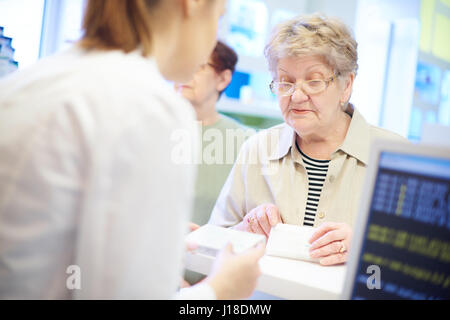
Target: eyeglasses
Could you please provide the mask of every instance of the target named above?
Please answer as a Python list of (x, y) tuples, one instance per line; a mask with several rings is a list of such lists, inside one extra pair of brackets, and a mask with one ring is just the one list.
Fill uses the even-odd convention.
[(312, 80), (304, 81), (299, 85), (293, 83), (287, 82), (271, 81), (270, 88), (273, 93), (278, 96), (289, 96), (293, 95), (296, 89), (299, 88), (307, 95), (313, 95), (318, 94), (326, 90), (332, 81), (333, 82), (338, 76), (338, 74), (334, 74), (332, 77), (326, 80), (324, 79), (316, 79)]

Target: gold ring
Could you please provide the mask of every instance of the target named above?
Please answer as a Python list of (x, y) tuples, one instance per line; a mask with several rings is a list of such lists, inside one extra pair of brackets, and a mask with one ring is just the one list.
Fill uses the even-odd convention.
[(339, 253), (343, 253), (347, 251), (345, 244), (342, 240), (341, 242), (341, 247), (339, 251)]

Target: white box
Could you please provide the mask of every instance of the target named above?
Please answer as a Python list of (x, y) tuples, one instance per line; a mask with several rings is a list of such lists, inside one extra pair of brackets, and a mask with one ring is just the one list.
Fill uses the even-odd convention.
[(212, 225), (205, 225), (190, 233), (186, 238), (186, 243), (195, 244), (197, 247), (194, 252), (204, 254), (210, 256), (214, 256), (225, 247), (227, 243), (231, 243), (233, 247), (233, 251), (236, 253), (241, 253), (261, 243), (265, 243), (265, 236), (236, 230), (228, 228), (224, 228)]
[(310, 257), (309, 252), (310, 245), (308, 241), (317, 229), (312, 227), (283, 224), (281, 223), (272, 228), (268, 241), (266, 249), (266, 254), (268, 255), (299, 260), (303, 260), (317, 262), (320, 260), (314, 259)]

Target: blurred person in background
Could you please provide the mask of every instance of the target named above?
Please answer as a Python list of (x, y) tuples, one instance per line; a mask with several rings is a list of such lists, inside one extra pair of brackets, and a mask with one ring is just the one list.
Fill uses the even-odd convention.
[(352, 235), (352, 228), (356, 219), (362, 184), (366, 169), (371, 142), (378, 138), (397, 140), (407, 140), (396, 134), (370, 125), (349, 101), (358, 67), (357, 44), (348, 28), (340, 20), (315, 14), (298, 17), (280, 24), (275, 29), (266, 47), (265, 52), (273, 78), (270, 88), (277, 98), (285, 123), (260, 132), (246, 141), (218, 199), (209, 223), (269, 236), (271, 228), (279, 223), (315, 227), (319, 228), (311, 237), (310, 255), (324, 265), (332, 265), (346, 262)]
[(219, 40), (208, 61), (200, 67), (189, 82), (175, 85), (176, 90), (192, 104), (201, 128), (201, 136), (200, 161), (197, 174), (192, 222), (199, 225), (203, 225), (207, 223), (218, 196), (233, 165), (242, 144), (254, 131), (240, 124), (233, 119), (218, 113), (216, 106), (218, 101), (231, 82), (238, 59), (237, 55), (234, 50)]
[[(200, 143), (197, 172), (192, 220), (194, 224), (200, 226), (207, 223), (225, 181), (233, 165), (242, 144), (255, 131), (243, 126), (233, 119), (218, 113), (216, 106), (218, 101), (231, 82), (238, 59), (236, 52), (222, 41), (218, 41), (208, 61), (200, 67), (189, 82), (175, 85), (175, 89), (186, 99), (191, 103), (195, 111), (200, 128)], [(191, 285), (204, 278), (203, 275), (186, 270), (185, 278)]]
[(242, 255), (233, 255), (230, 245), (226, 247), (217, 259), (210, 276), (201, 284), (182, 290), (176, 295), (183, 269), (184, 244), (193, 198), (195, 168), (192, 162), (177, 164), (171, 157), (173, 130), (184, 130), (196, 137), (195, 116), (191, 106), (177, 95), (166, 81), (187, 82), (201, 65), (206, 63), (215, 45), (218, 20), (224, 12), (225, 0), (89, 0), (83, 23), (84, 34), (80, 42), (67, 51), (39, 62), (34, 66), (1, 81), (0, 88), (8, 88), (0, 93), (0, 299), (167, 299), (175, 297), (185, 299), (236, 299), (248, 297), (254, 289), (259, 273), (258, 262), (265, 248), (255, 248)]

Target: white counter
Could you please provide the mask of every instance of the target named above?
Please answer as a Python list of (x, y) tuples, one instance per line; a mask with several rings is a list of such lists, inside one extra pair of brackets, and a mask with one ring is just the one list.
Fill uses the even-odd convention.
[[(260, 261), (260, 266), (262, 274), (258, 282), (256, 290), (269, 295), (285, 299), (339, 299), (341, 293), (343, 289), (346, 269), (346, 265), (330, 266), (322, 266), (315, 263), (281, 258), (269, 256), (264, 256)], [(186, 258), (186, 269), (204, 274), (208, 274), (214, 259), (211, 257), (199, 254), (187, 253)]]

